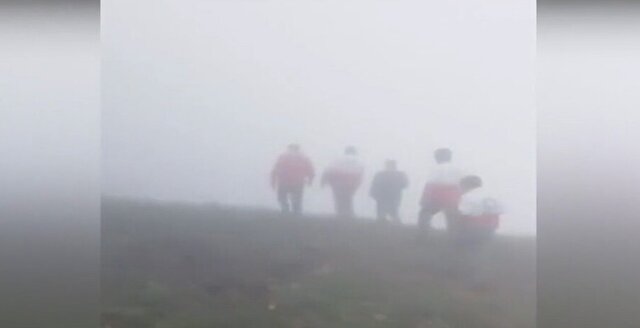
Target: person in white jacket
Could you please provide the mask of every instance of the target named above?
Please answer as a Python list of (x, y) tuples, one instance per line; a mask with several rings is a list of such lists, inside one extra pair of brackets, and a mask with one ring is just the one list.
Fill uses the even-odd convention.
[(503, 212), (502, 207), (495, 198), (491, 197), (482, 187), (483, 183), (481, 178), (477, 176), (467, 176), (462, 179), (460, 184), (463, 193), (458, 206), (458, 227), (461, 240), (466, 244), (475, 244), (486, 241), (492, 237), (499, 226), (500, 220), (500, 216)]
[(356, 148), (352, 146), (346, 148), (345, 153), (342, 157), (335, 161), (324, 171), (321, 182), (322, 186), (329, 185), (332, 189), (334, 198), (336, 214), (342, 217), (354, 217), (353, 199), (356, 192), (362, 183), (364, 172), (364, 166), (358, 157)]
[(425, 185), (420, 203), (421, 207), (418, 221), (420, 230), (423, 234), (428, 232), (431, 228), (431, 222), (434, 215), (441, 212), (445, 215), (448, 230), (452, 229), (454, 217), (461, 193), (459, 182), (462, 177), (462, 173), (452, 162), (452, 151), (447, 148), (439, 148), (434, 153), (434, 158), (436, 165), (431, 169), (429, 177)]

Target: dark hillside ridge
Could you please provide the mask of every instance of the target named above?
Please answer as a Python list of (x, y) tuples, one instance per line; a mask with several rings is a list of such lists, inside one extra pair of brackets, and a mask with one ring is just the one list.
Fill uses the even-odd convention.
[(427, 240), (417, 241), (415, 228), (379, 224), (369, 220), (343, 220), (325, 217), (283, 217), (277, 212), (259, 209), (230, 208), (221, 206), (105, 199), (102, 212), (102, 262), (103, 324), (112, 328), (176, 327), (329, 327), (333, 328), (394, 327), (533, 328), (535, 324), (535, 242), (534, 238), (500, 237), (473, 256), (457, 256), (441, 233), (435, 233)]

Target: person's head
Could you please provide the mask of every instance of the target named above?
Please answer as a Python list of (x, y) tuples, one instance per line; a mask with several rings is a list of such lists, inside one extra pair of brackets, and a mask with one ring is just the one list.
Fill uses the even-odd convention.
[(397, 164), (395, 160), (386, 160), (385, 165), (385, 169), (391, 171), (395, 171), (397, 168)]
[(296, 153), (300, 152), (300, 146), (297, 144), (290, 144), (287, 149), (288, 149), (289, 152)]
[(439, 164), (451, 162), (452, 158), (452, 152), (450, 149), (446, 148), (438, 148), (434, 153), (435, 162)]
[(348, 146), (347, 148), (346, 146), (345, 153), (347, 155), (357, 155), (357, 151), (355, 147), (353, 146)]
[(460, 181), (460, 185), (461, 189), (465, 192), (468, 191), (482, 187), (483, 183), (481, 178), (477, 176), (473, 175), (469, 175), (471, 176), (466, 176), (461, 179)]

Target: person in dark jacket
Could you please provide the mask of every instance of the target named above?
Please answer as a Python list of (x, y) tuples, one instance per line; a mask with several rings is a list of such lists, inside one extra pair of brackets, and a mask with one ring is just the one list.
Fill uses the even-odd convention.
[(371, 186), (370, 195), (377, 203), (377, 219), (381, 222), (386, 222), (389, 217), (396, 223), (400, 223), (399, 210), (401, 202), (403, 190), (407, 188), (408, 184), (408, 179), (405, 173), (398, 170), (396, 161), (392, 160), (388, 160), (385, 164), (385, 170), (378, 172), (374, 178)]

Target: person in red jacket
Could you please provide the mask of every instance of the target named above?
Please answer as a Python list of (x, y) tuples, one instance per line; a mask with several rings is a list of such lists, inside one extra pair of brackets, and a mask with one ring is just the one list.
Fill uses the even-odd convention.
[(283, 213), (287, 213), (302, 214), (302, 204), (305, 185), (311, 185), (314, 178), (314, 169), (311, 161), (300, 149), (299, 145), (293, 144), (289, 146), (287, 151), (278, 158), (273, 168), (271, 176), (271, 185), (277, 192), (278, 199)]
[(432, 217), (438, 213), (443, 212), (446, 218), (447, 228), (449, 231), (453, 228), (457, 207), (461, 194), (459, 183), (461, 177), (461, 173), (452, 163), (452, 153), (450, 149), (444, 148), (439, 148), (434, 153), (434, 157), (436, 165), (431, 171), (430, 177), (425, 185), (420, 204), (421, 208), (418, 221), (420, 230), (424, 233), (428, 232), (431, 227)]

